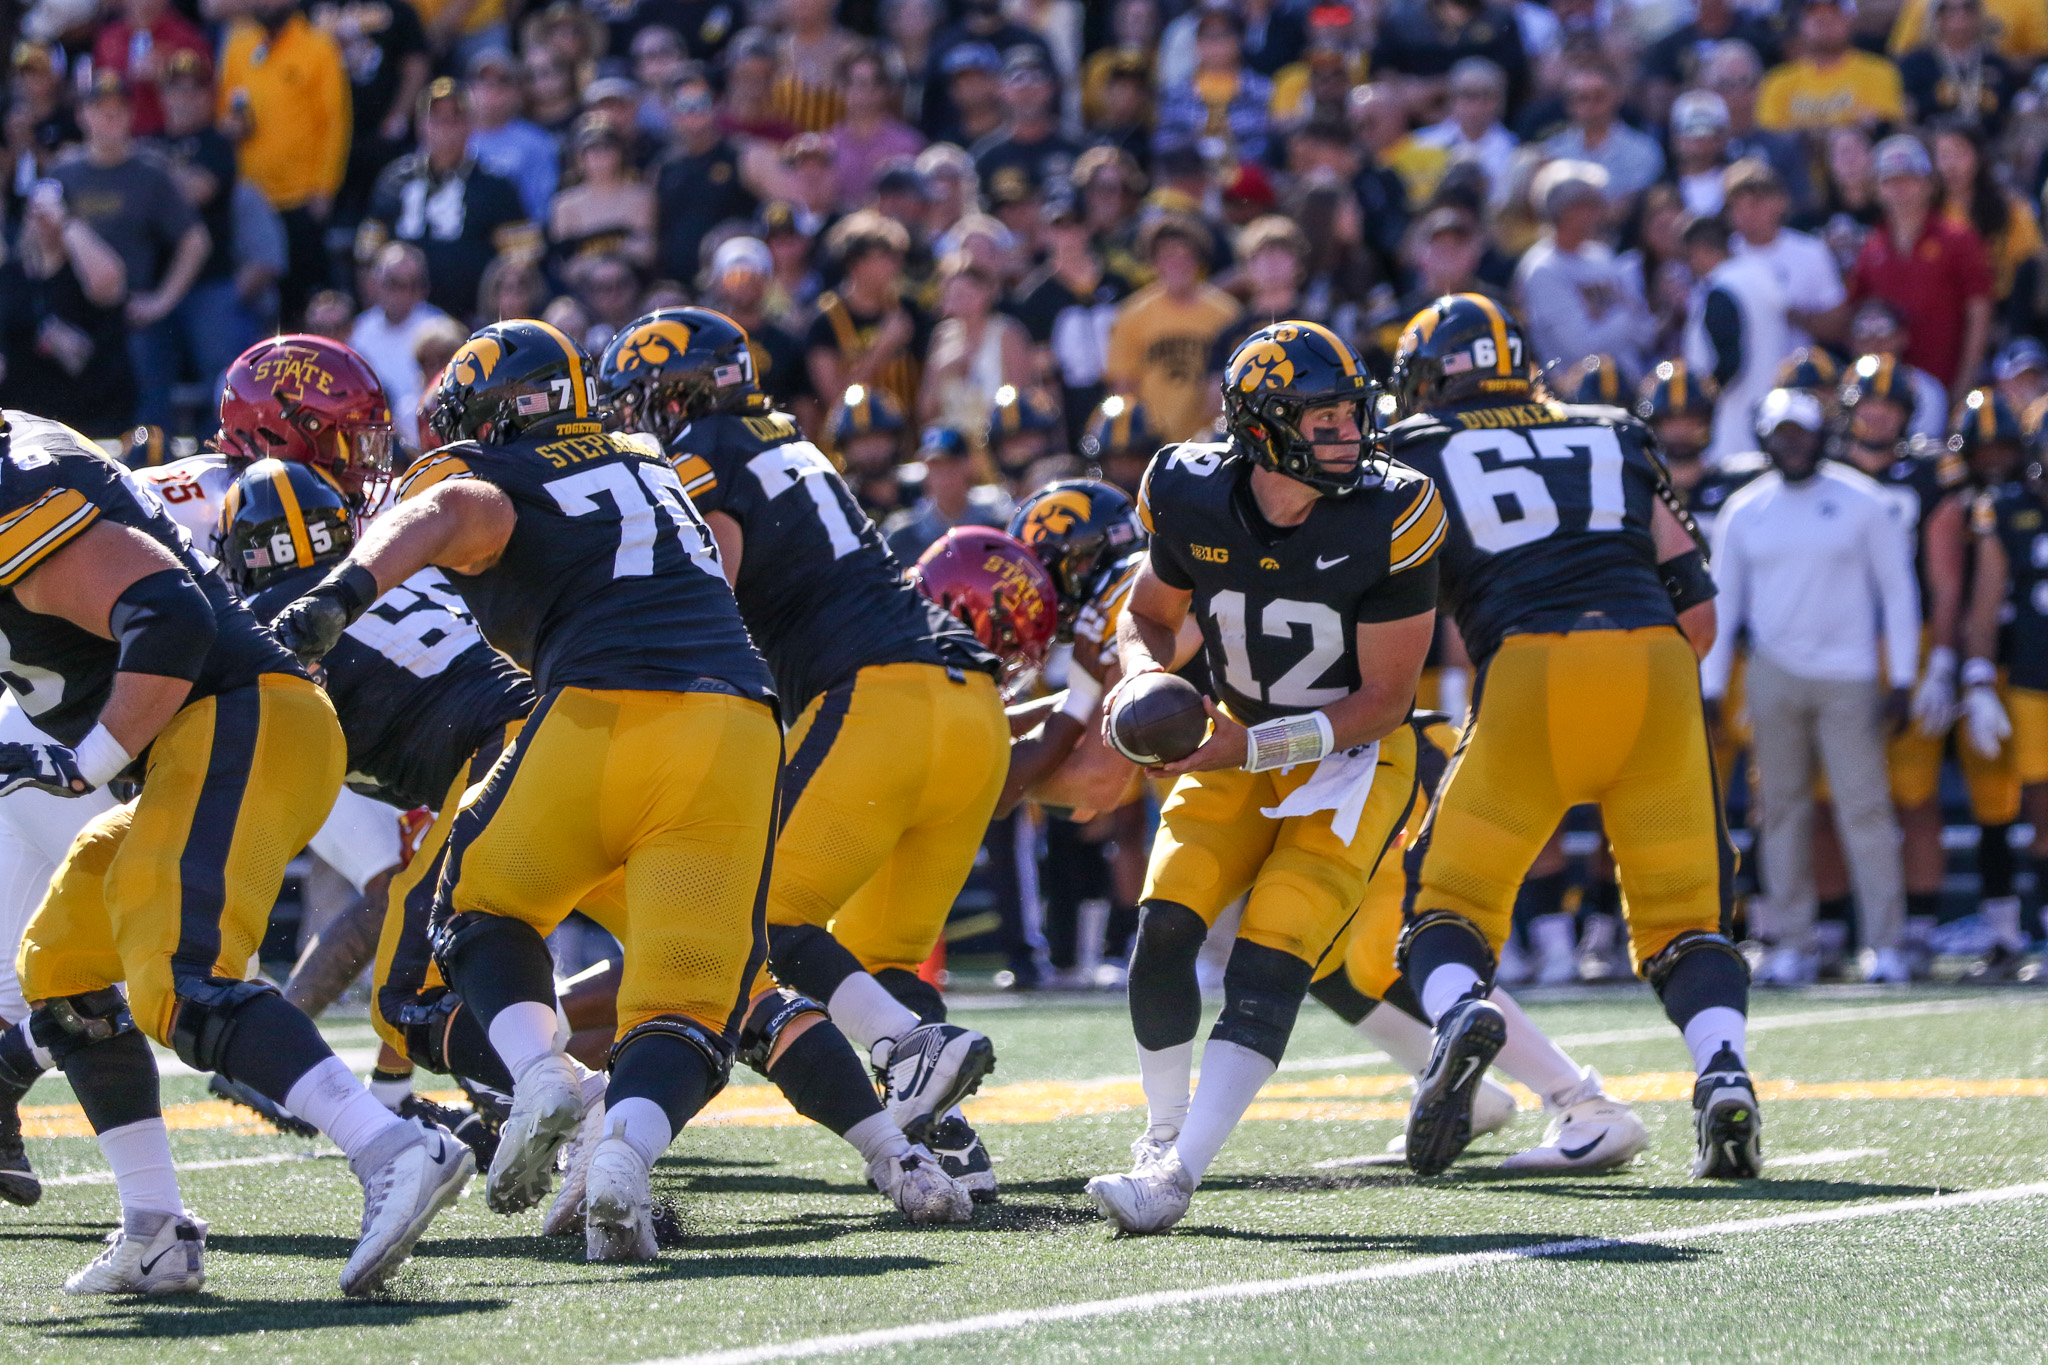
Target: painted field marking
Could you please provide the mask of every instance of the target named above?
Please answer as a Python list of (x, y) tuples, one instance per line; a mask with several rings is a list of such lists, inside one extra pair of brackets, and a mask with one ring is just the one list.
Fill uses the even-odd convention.
[[(285, 1153), (210, 1161), (178, 1163), (178, 1174), (231, 1168), (273, 1165), (338, 1158), (343, 1155), (339, 1150), (330, 1149), (325, 1151)], [(113, 1184), (115, 1177), (111, 1171), (89, 1171), (43, 1179), (44, 1186), (75, 1186)]]
[(1770, 1169), (1778, 1169), (1836, 1164), (1864, 1158), (1885, 1155), (1889, 1149), (1882, 1148), (1865, 1147), (1861, 1148), (1830, 1149), (1791, 1155), (1765, 1158), (1765, 1166)]

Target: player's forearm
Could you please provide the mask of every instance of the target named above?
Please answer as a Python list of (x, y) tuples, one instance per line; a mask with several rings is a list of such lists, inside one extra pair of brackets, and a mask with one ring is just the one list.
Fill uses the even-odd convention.
[(1999, 614), (2009, 588), (2007, 570), (2003, 555), (1993, 541), (1980, 542), (1971, 604), (1963, 633), (1964, 655), (1969, 658), (1995, 659)]
[(436, 566), (462, 573), (478, 573), (496, 561), (510, 537), (516, 517), (509, 498), (493, 485), (477, 481), (448, 482), (376, 519), (346, 561), (367, 570), (375, 579), (380, 596), (427, 566)]
[(118, 672), (115, 677), (109, 697), (100, 714), (99, 722), (130, 756), (138, 754), (152, 742), (185, 704), (194, 684), (184, 679), (142, 673)]
[(1034, 787), (1057, 771), (1070, 755), (1086, 731), (1084, 723), (1055, 710), (1044, 722), (1035, 735), (1015, 741), (1011, 746), (1009, 770), (995, 812), (998, 818), (1008, 815)]
[(1381, 683), (1369, 683), (1323, 710), (1333, 734), (1333, 752), (1375, 742), (1389, 734), (1404, 722), (1413, 704), (1415, 686), (1412, 679), (1406, 687)]
[(1698, 659), (1704, 663), (1717, 639), (1717, 614), (1714, 602), (1709, 600), (1694, 605), (1681, 612), (1678, 619), (1680, 630), (1692, 647)]
[(1127, 608), (1119, 621), (1117, 639), (1119, 667), (1124, 678), (1150, 671), (1170, 671), (1177, 654), (1178, 629)]

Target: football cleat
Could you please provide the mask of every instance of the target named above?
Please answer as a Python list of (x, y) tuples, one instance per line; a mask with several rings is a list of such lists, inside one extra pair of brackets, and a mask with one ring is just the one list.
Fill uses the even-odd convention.
[(517, 1079), (511, 1111), (500, 1129), (498, 1148), (490, 1165), (486, 1189), (488, 1206), (497, 1213), (514, 1214), (534, 1206), (550, 1191), (557, 1151), (576, 1134), (584, 1112), (581, 1081), (574, 1063), (562, 1053), (549, 1053), (528, 1064)]
[(471, 1149), (479, 1165), (487, 1166), (496, 1152), (497, 1134), (485, 1117), (474, 1109), (444, 1105), (418, 1094), (409, 1094), (401, 1102), (396, 1112), (400, 1117), (424, 1124), (435, 1124), (445, 1129)]
[(0, 1200), (24, 1207), (37, 1204), (43, 1192), (41, 1180), (30, 1164), (23, 1141), (19, 1103), (27, 1092), (11, 1084), (0, 1083)]
[(956, 1112), (942, 1119), (931, 1128), (926, 1145), (947, 1175), (968, 1191), (974, 1202), (996, 1202), (999, 1197), (998, 1184), (992, 1168), (992, 1159), (977, 1132)]
[[(1474, 1099), (1471, 1132), (1473, 1138), (1503, 1130), (1513, 1123), (1519, 1112), (1516, 1098), (1507, 1088), (1489, 1076), (1484, 1078)], [(1391, 1155), (1406, 1155), (1407, 1136), (1404, 1132), (1391, 1138), (1386, 1148)]]
[(290, 1136), (313, 1138), (320, 1136), (320, 1131), (313, 1125), (293, 1114), (252, 1088), (215, 1072), (209, 1079), (208, 1090), (215, 1096), (256, 1113), (280, 1132)]
[(982, 1033), (941, 1022), (922, 1024), (898, 1040), (880, 1039), (873, 1049), (873, 1064), (884, 1087), (884, 1107), (912, 1144), (923, 1144), (937, 1119), (977, 1089), (983, 1077), (995, 1068), (993, 1044)]
[(880, 1157), (867, 1164), (868, 1183), (895, 1203), (913, 1224), (962, 1223), (971, 1221), (973, 1203), (968, 1190), (943, 1169), (937, 1159), (922, 1149), (914, 1148), (900, 1157)]
[(1140, 1169), (1162, 1160), (1173, 1151), (1179, 1135), (1179, 1130), (1155, 1126), (1149, 1128), (1137, 1139), (1133, 1141), (1130, 1148), (1133, 1160), (1133, 1170)]
[(620, 1138), (602, 1139), (592, 1154), (586, 1173), (585, 1200), (586, 1259), (590, 1262), (654, 1259), (658, 1246), (653, 1217), (649, 1167), (635, 1148)]
[(1499, 1008), (1483, 998), (1468, 998), (1451, 1007), (1436, 1023), (1434, 1048), (1428, 1065), (1417, 1080), (1407, 1124), (1405, 1158), (1411, 1169), (1422, 1175), (1435, 1175), (1446, 1169), (1471, 1141), (1476, 1097), (1486, 1069), (1506, 1041), (1507, 1023)]
[(203, 1257), (208, 1225), (187, 1213), (156, 1211), (124, 1211), (122, 1226), (107, 1236), (108, 1246), (94, 1261), (65, 1280), (64, 1292), (81, 1296), (123, 1294), (161, 1295), (197, 1292), (204, 1284)]
[(1100, 1175), (1087, 1181), (1086, 1192), (1119, 1234), (1138, 1235), (1162, 1232), (1177, 1224), (1188, 1210), (1197, 1180), (1182, 1167), (1176, 1153), (1170, 1151), (1161, 1159), (1129, 1173)]
[(1693, 1094), (1697, 1147), (1692, 1173), (1695, 1178), (1736, 1179), (1757, 1178), (1761, 1169), (1760, 1135), (1761, 1121), (1751, 1079), (1725, 1049), (1697, 1080)]
[(1861, 957), (1859, 964), (1861, 979), (1870, 984), (1908, 984), (1912, 979), (1910, 970), (1904, 958), (1898, 950), (1892, 947), (1866, 951)]
[(361, 1235), (341, 1275), (341, 1289), (350, 1296), (375, 1294), (408, 1257), (433, 1218), (457, 1199), (476, 1169), (473, 1152), (441, 1127), (402, 1121), (393, 1125), (350, 1162), (365, 1190)]
[[(1975, 985), (2001, 985), (2025, 979), (2022, 974), (2028, 962), (2026, 953), (2002, 943), (1994, 943), (1985, 955), (1963, 972), (1958, 979), (1960, 984)], [(4, 1186), (0, 1186), (0, 1193), (4, 1193)]]
[(1793, 987), (1813, 984), (1817, 979), (1818, 967), (1813, 955), (1794, 947), (1779, 946), (1771, 948), (1762, 965), (1755, 973), (1755, 983), (1760, 986)]
[(603, 1141), (606, 1107), (601, 1086), (593, 1099), (589, 1088), (585, 1089), (586, 1109), (573, 1139), (564, 1150), (562, 1183), (544, 1221), (543, 1232), (549, 1236), (571, 1236), (584, 1226), (584, 1204), (590, 1162), (599, 1144)]
[(1502, 1164), (1503, 1170), (1527, 1172), (1600, 1171), (1615, 1169), (1631, 1162), (1648, 1144), (1647, 1129), (1628, 1105), (1605, 1094), (1600, 1075), (1589, 1068), (1580, 1086), (1556, 1108), (1540, 1145), (1508, 1157)]

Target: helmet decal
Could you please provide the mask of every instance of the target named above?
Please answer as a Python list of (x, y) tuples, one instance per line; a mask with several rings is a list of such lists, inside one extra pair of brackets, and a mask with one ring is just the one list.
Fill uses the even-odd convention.
[(1086, 492), (1070, 489), (1051, 493), (1031, 507), (1022, 522), (1017, 538), (1027, 544), (1035, 544), (1049, 535), (1065, 534), (1091, 515), (1091, 502)]
[(1283, 346), (1276, 340), (1259, 342), (1246, 348), (1239, 358), (1238, 374), (1233, 387), (1248, 393), (1264, 388), (1283, 388), (1293, 380), (1296, 371)]
[(473, 337), (459, 349), (451, 360), (449, 367), (459, 383), (473, 385), (487, 381), (504, 355), (501, 342), (492, 336)]
[(616, 358), (617, 367), (623, 372), (658, 367), (678, 358), (688, 350), (692, 330), (681, 322), (661, 319), (646, 322), (632, 329), (621, 346)]

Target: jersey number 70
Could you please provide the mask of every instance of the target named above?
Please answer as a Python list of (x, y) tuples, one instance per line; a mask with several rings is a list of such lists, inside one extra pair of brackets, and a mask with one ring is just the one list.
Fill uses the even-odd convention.
[(607, 510), (599, 497), (609, 500), (619, 523), (619, 543), (614, 556), (613, 578), (652, 576), (655, 570), (655, 547), (666, 525), (677, 543), (694, 565), (722, 581), (724, 576), (710, 532), (690, 503), (673, 468), (652, 463), (606, 463), (550, 480), (544, 485), (566, 516), (602, 518)]

